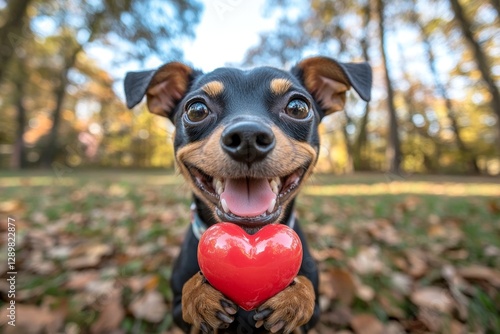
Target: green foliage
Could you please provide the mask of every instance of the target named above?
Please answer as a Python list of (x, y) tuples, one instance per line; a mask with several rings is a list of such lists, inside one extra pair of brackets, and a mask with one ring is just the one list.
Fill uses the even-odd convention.
[[(433, 172), (464, 173), (480, 171), (493, 174), (499, 173), (498, 118), (492, 111), (491, 96), (477, 67), (477, 60), (468, 47), (454, 18), (448, 1), (430, 0), (400, 0), (396, 1), (385, 1), (385, 27), (392, 85), (396, 91), (395, 101), (398, 117), (398, 128), (403, 154), (402, 168), (407, 172)], [(379, 40), (375, 2), (363, 0), (355, 1), (300, 0), (289, 2), (269, 0), (267, 8), (276, 10), (280, 19), (276, 30), (262, 33), (259, 44), (248, 51), (246, 63), (254, 65), (271, 64), (279, 66), (283, 64), (290, 66), (305, 56), (313, 54), (324, 54), (343, 61), (362, 61), (368, 58), (374, 71), (373, 100), (370, 104), (369, 121), (364, 125), (363, 119), (366, 112), (354, 97), (347, 106), (345, 120), (331, 119), (335, 129), (325, 134), (323, 141), (330, 152), (344, 152), (346, 146), (354, 148), (353, 159), (344, 159), (333, 171), (349, 170), (353, 168), (380, 170), (387, 167), (384, 148), (387, 144), (389, 129), (387, 113), (387, 97), (382, 84), (383, 71), (380, 52), (377, 47)], [(489, 0), (461, 2), (473, 25), (473, 30), (490, 61), (490, 68), (498, 68), (498, 35), (500, 31), (498, 13), (493, 10)], [(359, 150), (362, 131), (367, 130), (369, 138), (363, 149)], [(334, 138), (335, 132), (340, 133), (343, 126), (349, 130), (343, 138)], [(431, 66), (435, 66), (439, 83), (433, 78)], [(456, 116), (456, 125), (452, 121), (450, 116)], [(493, 79), (498, 81), (498, 70)], [(478, 170), (474, 170), (473, 164), (478, 164)], [(368, 51), (363, 55), (363, 47)], [(452, 103), (447, 105), (447, 97)], [(354, 166), (349, 165), (353, 160)]]
[[(198, 23), (201, 6), (196, 0), (164, 3), (137, 0), (76, 2), (72, 1), (36, 1), (22, 0), (29, 4), (27, 11), (19, 16), (19, 22), (25, 22), (24, 26), (15, 31), (0, 22), (0, 31), (15, 37), (15, 41), (1, 47), (15, 56), (10, 58), (5, 75), (0, 70), (0, 111), (5, 117), (0, 126), (0, 169), (9, 166), (9, 157), (17, 167), (38, 166), (44, 157), (48, 159), (48, 166), (63, 173), (65, 168), (80, 166), (98, 166), (164, 167), (172, 166), (173, 160), (169, 138), (170, 132), (162, 121), (140, 111), (132, 112), (125, 108), (116, 83), (123, 78), (125, 71), (117, 76), (102, 68), (103, 62), (99, 59), (91, 59), (97, 54), (95, 49), (111, 51), (113, 56), (110, 61), (113, 65), (149, 60), (153, 57), (182, 58), (182, 52), (177, 46), (181, 40), (193, 36), (193, 28)], [(1, 16), (13, 14), (9, 7), (0, 7)], [(22, 145), (13, 145), (18, 140), (23, 140)], [(16, 159), (28, 161), (20, 164)], [(21, 113), (25, 120), (18, 120)]]

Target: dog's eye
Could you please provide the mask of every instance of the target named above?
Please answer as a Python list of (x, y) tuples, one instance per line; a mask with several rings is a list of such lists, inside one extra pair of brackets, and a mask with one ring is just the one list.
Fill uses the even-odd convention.
[(195, 102), (190, 105), (189, 106), (186, 112), (187, 117), (190, 121), (195, 122), (199, 122), (206, 118), (207, 117), (209, 113), (209, 109), (208, 108), (204, 103), (200, 102)]
[(302, 119), (306, 118), (309, 113), (309, 108), (308, 104), (304, 101), (300, 99), (292, 99), (288, 104), (285, 109), (286, 115), (287, 113), (290, 117), (298, 119)]

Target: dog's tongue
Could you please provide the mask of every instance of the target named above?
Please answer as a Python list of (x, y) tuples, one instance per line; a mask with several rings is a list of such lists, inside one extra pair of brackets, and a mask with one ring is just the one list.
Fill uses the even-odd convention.
[(225, 190), (221, 193), (220, 198), (221, 200), (225, 200), (230, 211), (237, 216), (248, 217), (253, 217), (265, 213), (274, 199), (276, 199), (276, 194), (272, 192), (271, 188), (267, 179), (241, 178), (243, 179), (227, 179), (225, 183)]

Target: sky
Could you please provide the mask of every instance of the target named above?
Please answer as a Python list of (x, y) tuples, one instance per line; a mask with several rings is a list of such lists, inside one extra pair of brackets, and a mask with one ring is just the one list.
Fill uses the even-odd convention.
[(276, 25), (276, 20), (268, 16), (263, 12), (265, 0), (246, 1), (242, 0), (217, 0), (213, 1), (203, 0), (205, 8), (195, 32), (196, 36), (193, 41), (187, 41), (183, 48), (185, 59), (198, 68), (207, 71), (230, 64), (240, 64), (248, 49), (259, 42), (259, 33), (273, 29)]
[[(264, 5), (267, 0), (255, 0), (251, 1), (239, 0), (201, 0), (204, 6), (199, 24), (195, 28), (195, 39), (186, 39), (181, 48), (184, 53), (184, 61), (196, 68), (207, 72), (219, 67), (230, 65), (237, 66), (242, 62), (247, 50), (251, 47), (258, 44), (260, 33), (274, 29), (276, 25), (276, 16), (272, 17), (264, 13)], [(144, 64), (148, 68), (154, 68), (163, 64), (159, 58), (152, 57)], [(141, 70), (136, 68), (128, 68), (137, 64), (128, 64), (126, 70)], [(98, 50), (101, 56), (103, 50)]]
[[(195, 27), (195, 39), (185, 41), (181, 48), (184, 53), (184, 61), (190, 65), (205, 72), (211, 71), (217, 68), (229, 65), (238, 66), (243, 60), (248, 49), (258, 44), (259, 34), (265, 31), (273, 30), (276, 26), (276, 13), (273, 17), (264, 13), (264, 5), (267, 0), (201, 0), (204, 7), (199, 24)], [(156, 68), (164, 63), (158, 57), (152, 57), (145, 63), (144, 68), (137, 68), (138, 62), (130, 62), (118, 68), (111, 65), (113, 56), (113, 51), (100, 47), (88, 49), (88, 53), (95, 59), (99, 59), (104, 68), (108, 68), (116, 80), (114, 86), (115, 91), (123, 100), (123, 77), (127, 71), (137, 71)]]

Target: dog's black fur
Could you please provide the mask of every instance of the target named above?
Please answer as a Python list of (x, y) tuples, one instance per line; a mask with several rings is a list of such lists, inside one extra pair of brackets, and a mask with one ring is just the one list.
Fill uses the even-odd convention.
[[(366, 63), (342, 63), (326, 57), (313, 57), (300, 62), (289, 72), (269, 67), (262, 67), (246, 71), (230, 68), (221, 68), (205, 74), (177, 62), (169, 63), (156, 70), (128, 73), (125, 79), (125, 89), (128, 107), (133, 108), (147, 94), (149, 111), (169, 118), (176, 127), (174, 142), (176, 161), (180, 171), (192, 188), (196, 217), (207, 226), (223, 221), (232, 222), (241, 226), (249, 233), (255, 233), (264, 225), (272, 223), (291, 224), (303, 243), (303, 260), (298, 276), (291, 285), (255, 310), (247, 312), (241, 309), (213, 288), (199, 272), (197, 257), (198, 239), (190, 227), (172, 274), (172, 287), (174, 294), (174, 320), (183, 329), (188, 332), (193, 325), (207, 333), (219, 328), (219, 333), (260, 333), (266, 330), (289, 333), (299, 328), (304, 332), (313, 327), (319, 319), (318, 290), (318, 271), (299, 225), (293, 215), (294, 200), (305, 179), (311, 174), (319, 148), (318, 125), (324, 116), (344, 108), (346, 90), (353, 87), (364, 100), (370, 100), (371, 70)], [(232, 212), (238, 208), (222, 204), (217, 179), (227, 188), (229, 183), (240, 184), (245, 181), (251, 199), (252, 184), (268, 184), (273, 188), (272, 180), (279, 184), (275, 203), (267, 211), (254, 216), (247, 214), (239, 215)]]

